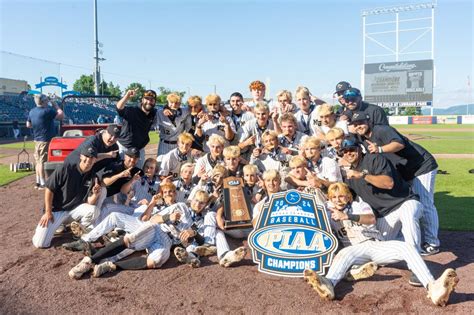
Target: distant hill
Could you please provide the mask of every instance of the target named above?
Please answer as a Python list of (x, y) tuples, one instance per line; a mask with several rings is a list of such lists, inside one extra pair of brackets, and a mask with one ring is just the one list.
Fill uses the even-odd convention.
[[(467, 105), (455, 105), (457, 106), (452, 106), (448, 108), (434, 108), (434, 115), (466, 115), (467, 113)], [(423, 108), (422, 110), (422, 114), (425, 115), (429, 115), (432, 113), (431, 112), (430, 108)], [(474, 104), (470, 104), (469, 107), (469, 113), (470, 115), (474, 115)]]

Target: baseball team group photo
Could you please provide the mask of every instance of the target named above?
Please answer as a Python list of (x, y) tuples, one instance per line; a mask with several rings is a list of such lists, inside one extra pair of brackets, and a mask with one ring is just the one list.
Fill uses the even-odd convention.
[[(69, 30), (70, 16), (87, 15), (89, 31), (81, 36), (94, 42), (94, 70), (74, 65), (91, 56), (83, 53), (82, 39), (67, 38), (77, 51), (62, 46), (55, 55), (40, 43), (41, 51), (24, 51), (38, 39), (13, 44), (7, 35), (0, 77), (0, 186), (1, 206), (0, 311), (5, 314), (32, 313), (42, 314), (95, 312), (142, 313), (390, 313), (451, 312), (467, 315), (474, 304), (473, 243), (474, 123), (471, 82), (473, 49), (449, 54), (442, 43), (457, 43), (463, 39), (440, 32), (435, 38), (435, 27), (455, 33), (462, 25), (472, 23), (472, 1), (453, 4), (445, 1), (375, 4), (369, 1), (349, 5), (355, 13), (341, 13), (327, 3), (257, 1), (253, 4), (236, 2), (167, 2), (113, 3), (99, 0), (44, 4), (3, 1), (2, 6), (9, 12), (39, 13), (49, 8)], [(165, 13), (159, 24), (164, 35), (156, 44), (142, 27), (154, 9)], [(359, 36), (335, 45), (320, 27), (323, 20), (338, 18), (340, 38)], [(304, 10), (329, 14), (314, 25), (295, 15), (296, 26), (278, 19)], [(122, 35), (108, 33), (111, 29), (121, 29), (113, 15), (134, 21)], [(255, 28), (225, 18), (231, 13), (243, 23), (260, 16)], [(171, 28), (172, 12), (179, 10), (185, 21)], [(207, 48), (194, 46), (197, 38), (208, 41), (212, 33), (215, 38)], [(128, 46), (111, 48), (139, 28), (141, 33), (128, 37)], [(177, 35), (189, 43), (180, 48), (170, 46)], [(188, 18), (201, 14), (194, 30)], [(281, 40), (284, 32), (291, 30), (296, 38)], [(112, 61), (102, 57), (103, 40)], [(453, 25), (453, 12), (466, 17)], [(213, 16), (220, 29), (202, 19)], [(363, 47), (349, 53), (347, 45)], [(261, 35), (250, 40), (248, 31)]]

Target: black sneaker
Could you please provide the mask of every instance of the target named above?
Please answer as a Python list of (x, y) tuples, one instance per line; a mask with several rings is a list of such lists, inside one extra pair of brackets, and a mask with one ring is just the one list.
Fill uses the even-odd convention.
[(412, 271), (411, 274), (411, 275), (408, 283), (413, 286), (418, 287), (422, 287), (423, 285), (417, 277)]
[(78, 239), (78, 240), (68, 243), (66, 243), (62, 244), (62, 248), (63, 248), (70, 251), (82, 251), (84, 250), (86, 246), (86, 242), (81, 239)]
[(424, 243), (422, 246), (420, 255), (421, 254), (423, 256), (428, 256), (436, 254), (440, 252), (440, 250), (439, 246), (430, 245), (429, 243)]

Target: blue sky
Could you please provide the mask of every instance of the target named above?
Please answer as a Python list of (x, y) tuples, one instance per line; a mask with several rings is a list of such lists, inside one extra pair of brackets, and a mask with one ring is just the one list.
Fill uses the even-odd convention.
[[(275, 1), (267, 0), (245, 1), (214, 0), (202, 1), (126, 1), (98, 0), (99, 24), (99, 41), (103, 43), (102, 68), (104, 79), (119, 84), (122, 89), (132, 82), (138, 81), (151, 88), (163, 86), (204, 96), (214, 91), (214, 84), (219, 94), (226, 98), (235, 90), (249, 96), (248, 83), (256, 79), (269, 82), (270, 98), (283, 87), (292, 91), (299, 85), (308, 86), (314, 95), (329, 99), (338, 80), (348, 80), (355, 86), (361, 85), (362, 53), (362, 26), (361, 9), (421, 2), (417, 1)], [(42, 1), (0, 0), (1, 51), (57, 62), (49, 63), (5, 53), (1, 53), (0, 76), (26, 80), (31, 84), (38, 83), (40, 76), (61, 76), (70, 87), (81, 74), (93, 72), (93, 1), (66, 0), (58, 1)], [(468, 0), (438, 0), (435, 19), (435, 65), (436, 69), (435, 108), (471, 102), (467, 86), (467, 76), (473, 77), (473, 2)], [(428, 59), (429, 55), (414, 55), (400, 60)], [(410, 42), (417, 34), (400, 38), (401, 44)], [(419, 42), (420, 48), (427, 45), (429, 36)], [(415, 17), (419, 13), (406, 14), (407, 18)], [(413, 28), (422, 25), (406, 25)], [(390, 57), (383, 61), (395, 61)]]

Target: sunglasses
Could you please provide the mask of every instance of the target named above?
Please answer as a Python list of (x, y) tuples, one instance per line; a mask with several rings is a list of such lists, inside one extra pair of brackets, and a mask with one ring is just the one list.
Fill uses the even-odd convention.
[(341, 149), (341, 151), (343, 154), (351, 152), (355, 152), (359, 149), (357, 148), (343, 148), (345, 149)]

